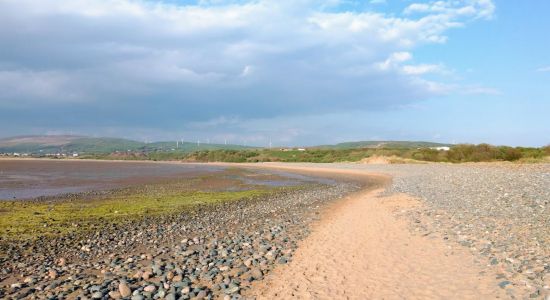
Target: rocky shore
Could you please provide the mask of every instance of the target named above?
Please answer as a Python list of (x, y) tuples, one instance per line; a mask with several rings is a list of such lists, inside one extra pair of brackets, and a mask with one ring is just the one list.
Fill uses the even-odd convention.
[(317, 218), (320, 209), (327, 203), (360, 188), (359, 184), (349, 183), (338, 183), (333, 185), (316, 185), (298, 189), (290, 188), (271, 196), (216, 205), (199, 207), (193, 211), (170, 216), (148, 217), (125, 226), (113, 225), (85, 237), (70, 236), (62, 239), (43, 239), (33, 242), (5, 243), (1, 249), (7, 252), (0, 271), (0, 297), (10, 299), (120, 299), (209, 299), (214, 298), (235, 299), (245, 292), (253, 281), (260, 280), (277, 265), (290, 262), (298, 241), (308, 235), (308, 225)]
[[(1, 248), (9, 253), (0, 270), (0, 298), (62, 299), (67, 298), (90, 299), (191, 299), (210, 298), (241, 299), (254, 281), (262, 280), (274, 267), (291, 261), (298, 241), (308, 236), (308, 225), (317, 218), (321, 208), (332, 200), (362, 188), (358, 183), (341, 182), (334, 185), (317, 185), (302, 189), (291, 188), (274, 196), (196, 208), (193, 212), (165, 217), (146, 217), (125, 227), (116, 226), (89, 236), (85, 239), (44, 240), (34, 243), (23, 243)], [(291, 167), (359, 170), (390, 175), (394, 178), (382, 196), (403, 192), (421, 200), (422, 205), (394, 211), (395, 217), (408, 219), (411, 234), (445, 241), (449, 249), (466, 248), (474, 255), (478, 264), (486, 269), (480, 275), (496, 274), (496, 283), (510, 299), (550, 299), (550, 164), (459, 164), (377, 165), (347, 164), (290, 164)]]
[(420, 165), (365, 165), (352, 167), (393, 175), (393, 183), (385, 193), (404, 193), (423, 199), (423, 208), (397, 213), (410, 218), (412, 233), (434, 238), (446, 239), (451, 247), (466, 247), (479, 259), (479, 263), (496, 271), (499, 286), (512, 298), (522, 299), (529, 298), (550, 299), (550, 164), (463, 164), (459, 165), (443, 164), (422, 164)]

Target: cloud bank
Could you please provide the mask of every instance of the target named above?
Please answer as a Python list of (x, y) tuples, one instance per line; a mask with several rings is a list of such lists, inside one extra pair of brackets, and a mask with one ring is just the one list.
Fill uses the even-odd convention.
[[(200, 1), (184, 5), (171, 2), (136, 0), (65, 0), (50, 1), (6, 0), (0, 2), (0, 91), (0, 124), (30, 129), (42, 128), (57, 129), (69, 126), (87, 128), (120, 128), (147, 127), (151, 132), (190, 128), (198, 123), (221, 119), (250, 120), (357, 111), (387, 110), (450, 93), (461, 88), (436, 77), (447, 72), (444, 64), (429, 64), (415, 61), (413, 53), (419, 47), (446, 42), (448, 31), (478, 20), (491, 18), (495, 8), (490, 0), (439, 1), (427, 3), (412, 3), (396, 15), (368, 10), (346, 10), (336, 1), (301, 0), (297, 1)], [(426, 79), (427, 74), (437, 76)]]

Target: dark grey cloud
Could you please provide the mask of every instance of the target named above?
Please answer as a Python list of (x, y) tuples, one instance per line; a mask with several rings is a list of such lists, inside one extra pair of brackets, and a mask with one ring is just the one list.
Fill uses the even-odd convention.
[(223, 118), (241, 121), (356, 111), (388, 110), (447, 93), (451, 86), (421, 78), (422, 73), (436, 68), (414, 66), (409, 54), (418, 45), (443, 41), (447, 30), (462, 22), (490, 15), (491, 7), (482, 6), (489, 1), (465, 1), (462, 5), (450, 4), (442, 10), (414, 6), (408, 13), (421, 11), (424, 15), (415, 17), (396, 17), (370, 12), (341, 12), (334, 6), (326, 13), (317, 1), (264, 1), (205, 4), (181, 6), (164, 2), (91, 0), (51, 1), (8, 0), (0, 2), (0, 88), (3, 92), (0, 96), (0, 126), (13, 128), (9, 132), (43, 129), (80, 128), (88, 132), (93, 128), (118, 128), (123, 131), (133, 127), (160, 134), (169, 130), (190, 130), (195, 124)]

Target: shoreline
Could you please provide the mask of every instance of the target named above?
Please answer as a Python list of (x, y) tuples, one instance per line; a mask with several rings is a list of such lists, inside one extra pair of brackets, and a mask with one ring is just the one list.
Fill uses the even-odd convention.
[(293, 261), (289, 264), (276, 269), (263, 281), (255, 282), (248, 295), (257, 299), (327, 299), (331, 298), (360, 299), (458, 299), (505, 298), (504, 292), (498, 288), (494, 272), (486, 272), (468, 251), (458, 248), (452, 248), (445, 242), (424, 236), (415, 236), (410, 231), (408, 219), (397, 217), (396, 211), (410, 210), (422, 205), (419, 201), (406, 195), (381, 197), (382, 188), (371, 190), (362, 190), (333, 205), (332, 209), (326, 211), (323, 217), (313, 225), (312, 234), (300, 242)]
[(62, 158), (58, 159), (54, 158), (22, 157), (8, 157), (0, 156), (0, 161), (4, 160), (9, 161), (30, 161), (34, 160), (39, 161), (95, 161), (99, 162), (144, 163), (177, 164), (216, 165), (256, 165), (301, 165), (305, 164), (316, 165), (341, 165), (345, 164), (356, 165), (415, 165), (419, 164), (452, 165), (493, 165), (497, 166), (501, 165), (508, 166), (537, 165), (550, 165), (550, 160), (530, 161), (490, 161), (468, 162), (448, 162), (426, 161), (412, 162), (384, 163), (367, 163), (359, 161), (322, 162), (280, 162), (276, 161), (268, 162), (220, 162), (216, 161), (208, 162), (173, 160), (144, 160), (137, 159), (133, 160), (127, 159), (107, 159), (85, 158)]
[[(306, 222), (309, 226), (298, 237), (291, 249), (278, 250), (291, 255), (282, 264), (277, 261), (273, 273), (254, 263), (255, 259), (264, 259), (270, 248), (261, 248), (261, 243), (251, 247), (260, 251), (252, 259), (249, 270), (255, 274), (235, 272), (240, 281), (226, 281), (226, 277), (218, 278), (222, 283), (214, 290), (207, 289), (205, 293), (218, 295), (238, 293), (268, 298), (293, 298), (299, 294), (302, 298), (339, 296), (352, 298), (398, 298), (408, 295), (413, 298), (441, 298), (448, 297), (475, 298), (478, 294), (489, 297), (514, 298), (519, 297), (544, 298), (550, 294), (550, 269), (547, 248), (531, 249), (523, 247), (526, 240), (513, 240), (520, 248), (503, 247), (500, 234), (524, 229), (515, 227), (510, 218), (499, 219), (497, 225), (508, 229), (500, 233), (496, 231), (487, 236), (457, 226), (466, 226), (490, 207), (478, 206), (488, 200), (499, 202), (499, 198), (479, 197), (479, 188), (505, 184), (500, 182), (530, 172), (537, 176), (533, 197), (544, 192), (550, 169), (548, 164), (522, 166), (507, 164), (503, 166), (470, 164), (384, 165), (277, 163), (240, 164), (232, 163), (207, 163), (213, 165), (280, 170), (307, 175), (326, 176), (343, 180), (353, 179), (371, 185), (316, 206), (308, 206), (313, 218)], [(532, 264), (516, 269), (516, 260), (506, 258), (535, 253)], [(453, 191), (468, 201), (441, 202), (448, 191)], [(116, 292), (117, 286), (112, 284), (103, 288), (104, 292)], [(131, 281), (132, 290), (142, 293), (145, 286), (138, 287)], [(395, 265), (405, 268), (398, 273), (390, 271)], [(549, 228), (532, 228), (530, 233), (534, 234)], [(462, 179), (467, 190), (457, 188)], [(161, 282), (173, 286), (171, 281), (161, 278)], [(531, 188), (526, 180), (522, 188)], [(324, 253), (331, 253), (334, 255), (318, 257)], [(509, 213), (517, 214), (517, 209), (511, 209)], [(240, 286), (243, 275), (246, 285)], [(284, 288), (297, 283), (291, 290)], [(206, 290), (199, 288), (194, 295)], [(493, 245), (489, 249), (482, 245)], [(285, 207), (294, 202), (286, 202)], [(491, 221), (484, 217), (483, 222)], [(157, 284), (155, 289), (163, 288)]]
[[(478, 270), (480, 277), (476, 273), (463, 279), (463, 283), (476, 278), (483, 281), (483, 287), (479, 292), (491, 297), (514, 298), (550, 298), (550, 200), (550, 190), (546, 189), (550, 183), (550, 164), (497, 164), (489, 163), (401, 165), (319, 164), (302, 163), (298, 164), (264, 163), (261, 167), (316, 173), (331, 173), (376, 176), (387, 179), (391, 178), (391, 183), (377, 196), (366, 197), (365, 201), (381, 201), (404, 193), (407, 199), (423, 204), (406, 213), (396, 213), (394, 217), (406, 219), (410, 230), (409, 238), (420, 236), (422, 241), (431, 245), (439, 245), (442, 254), (445, 246), (453, 251), (440, 256), (441, 260), (460, 252), (464, 261), (474, 261), (467, 269)], [(279, 275), (272, 279), (276, 284), (284, 283), (276, 294), (273, 285), (269, 286), (259, 283), (260, 288), (254, 296), (289, 298), (288, 289), (282, 288), (294, 283), (308, 266), (307, 261), (323, 261), (315, 254), (329, 251), (323, 244), (334, 235), (327, 234), (317, 246), (316, 250), (304, 255), (306, 263), (302, 262), (295, 272), (281, 271), (273, 274), (290, 273), (294, 276)], [(447, 273), (448, 282), (437, 291), (443, 294), (420, 295), (419, 298), (453, 298), (457, 295), (475, 299), (476, 293), (468, 294), (467, 284), (451, 293), (455, 279), (451, 280), (455, 275)], [(307, 276), (296, 291), (309, 291), (303, 294), (291, 293), (293, 299), (298, 294), (302, 298), (312, 298), (311, 289), (318, 290), (332, 280), (324, 280), (318, 288), (311, 288), (311, 279)], [(360, 297), (353, 293), (351, 298), (399, 298), (399, 294), (366, 293)], [(338, 288), (334, 287), (320, 298), (330, 297)], [(407, 295), (415, 292), (414, 288), (403, 287)], [(396, 278), (397, 282), (386, 286), (391, 290), (402, 279)], [(412, 263), (415, 259), (411, 256), (410, 261), (401, 261), (400, 264)], [(438, 261), (433, 261), (427, 268), (437, 265)], [(368, 283), (356, 284), (355, 289)], [(385, 276), (383, 274), (375, 274), (369, 277)], [(439, 270), (437, 274), (444, 274), (446, 270)], [(433, 286), (426, 286), (424, 290), (431, 290)], [(330, 232), (330, 226), (325, 226), (325, 231)], [(368, 224), (363, 228), (376, 227)], [(349, 242), (334, 242), (345, 245)], [(385, 211), (386, 215), (391, 215), (391, 211)], [(348, 224), (350, 229), (357, 225)], [(335, 255), (344, 250), (339, 248)], [(449, 200), (449, 194), (456, 196)], [(460, 266), (460, 260), (453, 263)], [(449, 286), (449, 293), (443, 292)], [(324, 217), (329, 220), (335, 216)], [(435, 279), (428, 276), (427, 281)], [(342, 282), (342, 286), (351, 287)], [(272, 291), (265, 294), (265, 290)]]
[[(264, 199), (246, 200), (206, 207), (198, 207), (196, 211), (165, 219), (144, 218), (142, 223), (113, 229), (96, 234), (88, 239), (69, 240), (65, 250), (46, 244), (33, 250), (38, 252), (28, 257), (32, 260), (17, 260), (15, 264), (2, 266), (3, 277), (16, 270), (15, 276), (9, 276), (2, 281), (0, 296), (28, 297), (32, 294), (76, 296), (92, 298), (100, 294), (118, 297), (119, 285), (125, 282), (134, 294), (147, 298), (154, 295), (185, 294), (187, 298), (212, 295), (238, 294), (247, 289), (250, 282), (262, 279), (274, 266), (290, 262), (297, 241), (304, 238), (309, 233), (308, 224), (318, 217), (318, 212), (323, 206), (358, 188), (348, 184), (339, 183), (333, 186), (312, 187), (297, 191), (282, 192)], [(205, 270), (202, 266), (202, 260), (208, 256), (209, 265)], [(239, 249), (250, 254), (238, 254), (230, 249)], [(178, 267), (182, 258), (187, 262)], [(247, 265), (245, 271), (240, 271), (243, 264)], [(75, 251), (76, 256), (67, 254)]]

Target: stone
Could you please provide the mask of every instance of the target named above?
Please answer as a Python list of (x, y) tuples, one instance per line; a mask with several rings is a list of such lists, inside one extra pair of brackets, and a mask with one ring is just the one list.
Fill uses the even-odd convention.
[(145, 287), (144, 290), (146, 292), (150, 292), (150, 293), (155, 291), (156, 290), (156, 286), (152, 285), (149, 285)]
[(151, 278), (153, 274), (151, 273), (153, 272), (147, 271), (145, 272), (143, 272), (142, 277), (145, 280), (147, 280)]
[(9, 286), (13, 289), (21, 289), (22, 287), (21, 283), (14, 283)]
[(240, 290), (239, 286), (235, 285), (236, 284), (231, 283), (227, 289), (225, 291), (226, 294), (233, 294), (239, 291)]
[(196, 296), (197, 299), (203, 299), (207, 297), (207, 292), (203, 290), (201, 290)]
[(132, 291), (126, 282), (120, 282), (118, 288), (119, 288), (119, 292), (122, 297), (129, 297), (132, 293)]
[(250, 274), (253, 278), (255, 280), (261, 280), (263, 277), (262, 271), (258, 268), (253, 268), (252, 270), (251, 268)]
[(64, 258), (59, 258), (58, 262), (58, 266), (65, 266), (66, 264), (66, 259)]
[(110, 298), (115, 299), (119, 299), (121, 298), (121, 294), (117, 291), (110, 291), (108, 294)]

